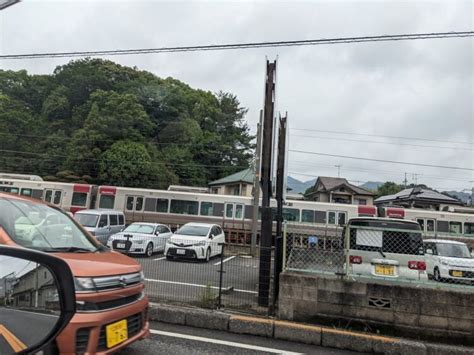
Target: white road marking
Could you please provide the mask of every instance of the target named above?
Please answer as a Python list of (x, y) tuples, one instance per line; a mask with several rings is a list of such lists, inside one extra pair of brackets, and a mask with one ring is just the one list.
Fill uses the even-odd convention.
[(44, 316), (51, 317), (59, 318), (59, 315), (49, 314), (38, 312), (29, 311), (16, 309), (12, 308), (4, 308), (4, 310), (6, 310), (16, 312), (27, 313), (36, 315), (40, 316)]
[[(237, 256), (231, 256), (227, 258), (222, 261), (222, 263), (224, 263), (231, 260), (235, 258)], [(217, 266), (221, 264), (221, 261), (220, 261), (216, 263), (215, 262), (214, 266)]]
[(208, 338), (189, 335), (156, 330), (150, 328), (150, 332), (153, 334), (184, 339), (192, 340), (197, 341), (216, 344), (233, 347), (252, 350), (271, 353), (277, 354), (294, 355), (302, 355), (302, 353), (299, 353), (282, 350), (258, 346), (247, 344)]
[(161, 258), (156, 258), (153, 260), (158, 261), (166, 259), (166, 257), (159, 257)]
[[(186, 286), (196, 287), (205, 288), (209, 287), (212, 289), (219, 289), (219, 287), (200, 284), (187, 283), (163, 280), (149, 279), (145, 279), (146, 281), (151, 282), (162, 283), (179, 285)], [(259, 292), (249, 290), (235, 289), (233, 289), (233, 291), (243, 293), (257, 294)]]

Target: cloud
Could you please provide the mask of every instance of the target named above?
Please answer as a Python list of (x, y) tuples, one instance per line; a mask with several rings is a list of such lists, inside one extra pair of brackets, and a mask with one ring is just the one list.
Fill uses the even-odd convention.
[[(234, 93), (249, 110), (247, 120), (254, 130), (262, 106), (265, 56), (273, 60), (278, 54), (278, 110), (288, 111), (291, 127), (456, 141), (474, 142), (473, 82), (474, 42), (471, 38), (261, 49), (113, 57), (109, 58), (124, 65), (135, 66), (163, 77), (173, 76), (195, 87), (216, 92), (222, 90)], [(38, 1), (25, 1), (0, 13), (0, 50), (3, 54), (104, 49), (130, 48), (303, 39), (385, 34), (472, 30), (474, 15), (472, 1), (431, 2), (427, 1), (409, 2), (388, 1), (380, 2), (327, 1), (299, 2), (254, 2), (208, 1), (204, 2), (120, 1)], [(384, 159), (474, 168), (473, 150), (452, 148), (473, 148), (473, 145), (405, 140), (347, 135), (310, 133), (318, 136), (438, 146), (434, 148), (296, 137), (290, 137), (291, 148), (345, 155), (354, 155)], [(418, 181), (437, 187), (462, 189), (471, 187), (472, 172), (416, 167), (311, 156), (291, 153), (289, 170), (312, 175), (336, 175), (335, 164), (342, 164), (341, 174), (353, 180), (403, 180), (405, 171), (420, 174)], [(55, 66), (66, 63), (67, 58), (23, 61), (1, 61), (0, 66), (5, 69), (26, 69), (34, 73), (51, 73)]]

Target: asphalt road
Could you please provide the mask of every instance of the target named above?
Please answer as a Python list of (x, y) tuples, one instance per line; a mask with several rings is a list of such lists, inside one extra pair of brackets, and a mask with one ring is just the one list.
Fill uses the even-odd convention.
[[(150, 258), (136, 257), (134, 258), (142, 264), (146, 280), (147, 295), (158, 299), (182, 302), (200, 302), (204, 298), (217, 296), (219, 287), (221, 264), (221, 257), (213, 257), (209, 262), (180, 260), (169, 261), (161, 254), (157, 254)], [(223, 267), (222, 288), (226, 291), (223, 297), (223, 302), (227, 305), (242, 306), (256, 304), (259, 263), (257, 258), (235, 255), (224, 255), (223, 260)]]
[(284, 354), (290, 355), (303, 354), (341, 355), (358, 353), (348, 351), (325, 348), (255, 336), (234, 334), (225, 332), (194, 328), (153, 322), (151, 323), (152, 333), (150, 338), (133, 344), (125, 349), (116, 354), (121, 355), (171, 354), (186, 354), (193, 355), (216, 354)]
[[(19, 310), (8, 308), (0, 307), (0, 324), (4, 327), (19, 340), (28, 347), (34, 345), (45, 338), (53, 328), (58, 320), (57, 316), (52, 315)], [(5, 335), (0, 335), (0, 354), (4, 354), (13, 353), (12, 349), (8, 344)]]

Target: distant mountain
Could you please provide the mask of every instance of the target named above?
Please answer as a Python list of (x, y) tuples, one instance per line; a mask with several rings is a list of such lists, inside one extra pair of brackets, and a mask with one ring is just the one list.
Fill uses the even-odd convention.
[(290, 193), (303, 193), (310, 187), (314, 186), (316, 179), (314, 179), (303, 182), (288, 175), (287, 180), (287, 186), (290, 190), (291, 189)]
[(453, 191), (444, 191), (443, 193), (460, 200), (464, 203), (468, 203), (470, 199), (471, 195), (471, 194), (463, 192)]
[(384, 182), (370, 181), (367, 182), (361, 185), (358, 186), (362, 188), (369, 190), (374, 191), (376, 191), (382, 184), (383, 186)]

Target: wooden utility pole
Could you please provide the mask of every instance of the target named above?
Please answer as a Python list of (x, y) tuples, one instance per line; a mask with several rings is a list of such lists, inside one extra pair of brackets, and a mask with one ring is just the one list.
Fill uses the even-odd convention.
[(256, 256), (257, 233), (258, 227), (258, 214), (260, 202), (260, 166), (262, 131), (263, 110), (261, 110), (259, 122), (257, 128), (257, 136), (256, 149), (254, 171), (253, 201), (252, 222), (251, 249), (251, 255)]
[(263, 131), (262, 152), (261, 171), (262, 205), (260, 252), (259, 275), (258, 302), (259, 306), (268, 307), (269, 303), (270, 280), (271, 274), (272, 233), (272, 215), (270, 205), (270, 199), (272, 192), (272, 186), (271, 182), (272, 168), (273, 134), (276, 73), (276, 60), (272, 64), (267, 60), (264, 110), (263, 121)]
[(274, 265), (273, 302), (273, 306), (275, 307), (278, 298), (279, 288), (279, 276), (283, 267), (283, 248), (286, 248), (283, 244), (282, 226), (283, 222), (283, 207), (286, 190), (285, 182), (286, 178), (286, 147), (287, 143), (286, 139), (287, 135), (287, 113), (284, 117), (280, 117), (280, 122), (278, 135), (278, 151), (277, 170), (276, 193), (277, 209), (276, 228), (275, 251)]

